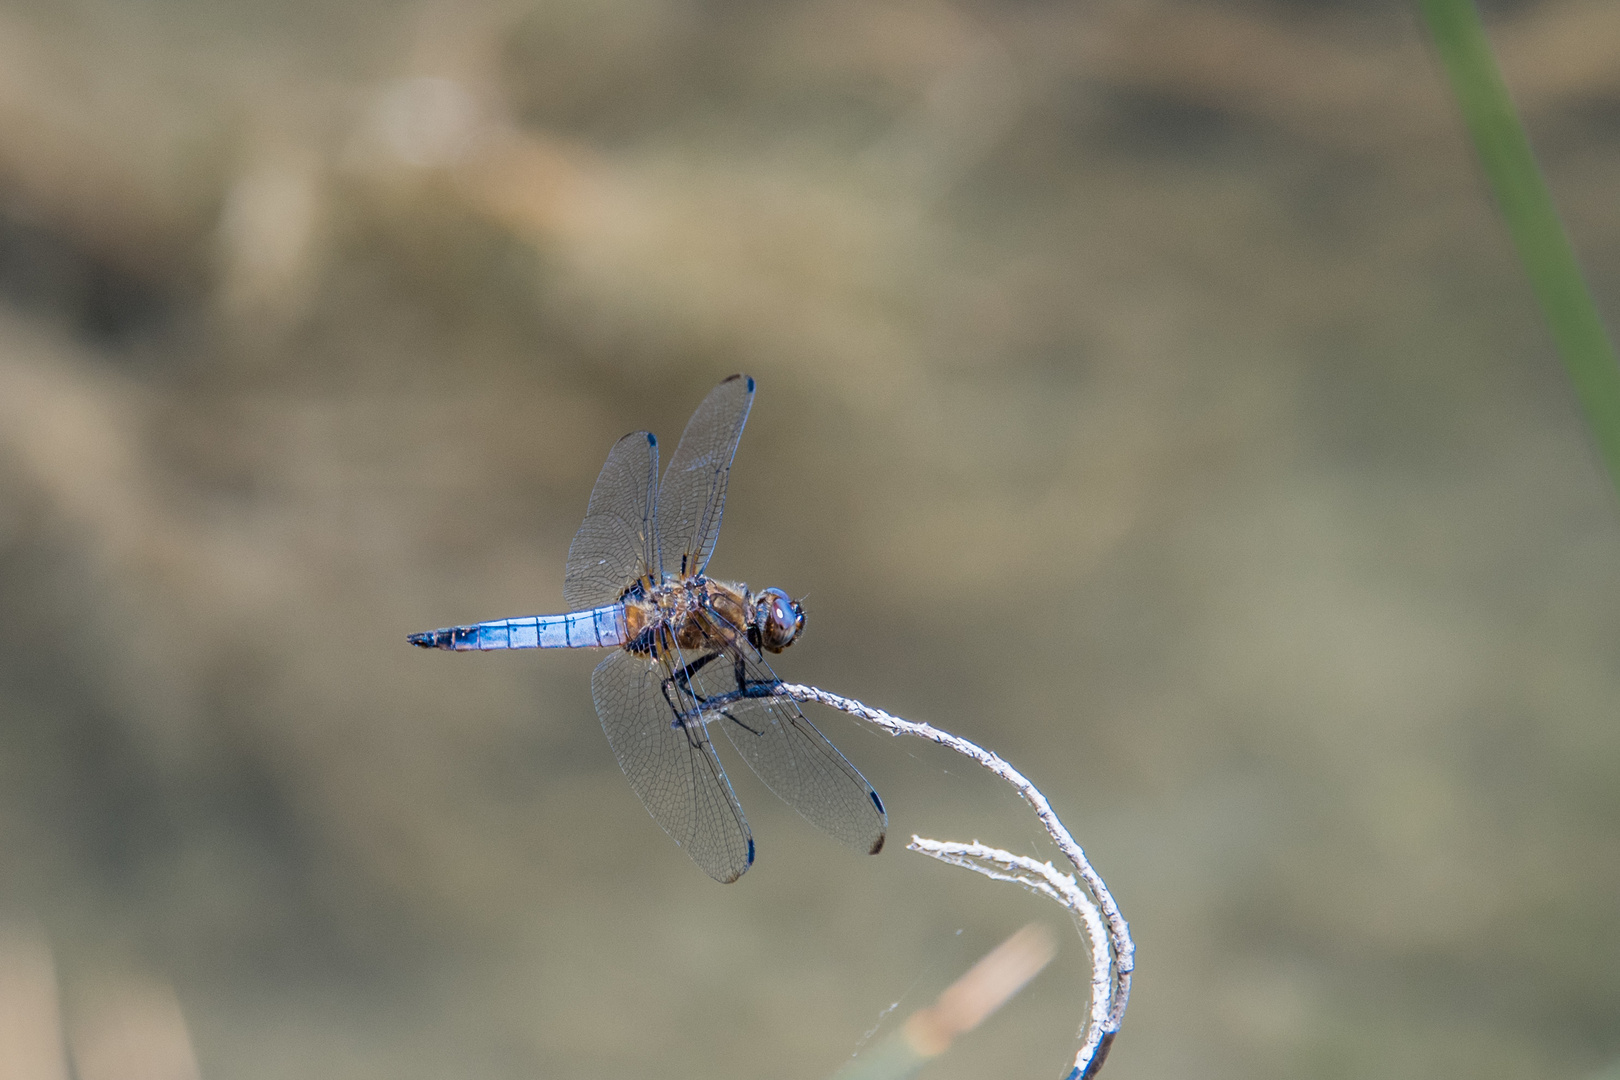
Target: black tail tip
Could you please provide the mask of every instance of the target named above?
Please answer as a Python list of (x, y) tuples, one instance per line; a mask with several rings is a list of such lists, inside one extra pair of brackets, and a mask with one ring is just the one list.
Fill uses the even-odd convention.
[(434, 632), (424, 632), (409, 634), (407, 638), (409, 643), (418, 647), (427, 648), (432, 648), (436, 645)]

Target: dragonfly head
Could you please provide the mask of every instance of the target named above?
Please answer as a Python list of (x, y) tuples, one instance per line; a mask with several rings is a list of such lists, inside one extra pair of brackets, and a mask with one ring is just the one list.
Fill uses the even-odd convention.
[(778, 588), (767, 588), (755, 596), (755, 623), (752, 636), (759, 647), (772, 652), (781, 652), (791, 645), (803, 629), (805, 616), (802, 606)]

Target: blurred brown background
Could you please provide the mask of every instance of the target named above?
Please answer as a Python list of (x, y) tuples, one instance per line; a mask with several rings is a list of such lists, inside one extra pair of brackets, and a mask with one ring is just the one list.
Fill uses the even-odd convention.
[[(822, 1077), (1022, 922), (1055, 908), (901, 850), (911, 833), (1045, 851), (1014, 796), (936, 752), (815, 715), (888, 800), (894, 844), (862, 862), (800, 822), (733, 762), (761, 855), (737, 886), (711, 883), (646, 817), (611, 757), (588, 698), (592, 654), (425, 655), (405, 646), (409, 630), (560, 609), (563, 557), (607, 447), (636, 427), (672, 442), (706, 390), (736, 369), (760, 380), (713, 571), (809, 596), (809, 629), (778, 671), (984, 741), (1040, 783), (1114, 888), (1139, 941), (1137, 988), (1109, 1077), (1589, 1077), (1620, 1053), (1620, 519), (1410, 7), (1396, 2), (513, 0), (474, 2), (9, 0), (0, 10), (0, 1067), (3, 1080), (245, 1078)], [(1599, 300), (1613, 318), (1620, 284), (1620, 6), (1597, 0), (1491, 5), (1493, 36)], [(1084, 951), (1070, 937), (1054, 966), (932, 1070), (935, 1077), (1060, 1076), (1084, 1008)]]

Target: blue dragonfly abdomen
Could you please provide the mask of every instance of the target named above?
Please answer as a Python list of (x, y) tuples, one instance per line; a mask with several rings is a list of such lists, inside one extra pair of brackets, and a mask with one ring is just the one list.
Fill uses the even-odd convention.
[(623, 645), (626, 639), (625, 609), (621, 602), (591, 609), (564, 614), (535, 616), (492, 621), (470, 625), (444, 628), (410, 635), (409, 642), (420, 647), (462, 651), (482, 651), (511, 649), (609, 647)]

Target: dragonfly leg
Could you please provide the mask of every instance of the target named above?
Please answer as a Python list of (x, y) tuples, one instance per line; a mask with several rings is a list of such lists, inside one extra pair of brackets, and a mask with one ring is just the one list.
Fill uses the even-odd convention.
[[(768, 696), (770, 687), (774, 687), (779, 680), (749, 679), (743, 657), (733, 653), (734, 676), (736, 688), (719, 695), (706, 696), (692, 683), (692, 678), (697, 672), (724, 654), (721, 650), (700, 657), (671, 674), (663, 683), (663, 693), (675, 716), (672, 726), (682, 726), (689, 729), (700, 720), (705, 708), (719, 701), (729, 701), (741, 698)], [(756, 730), (723, 708), (719, 714), (755, 736), (764, 734), (765, 728)], [(677, 689), (680, 699), (694, 701), (698, 707), (684, 711), (670, 693), (671, 689)]]
[[(777, 680), (750, 680), (747, 675), (745, 664), (741, 655), (734, 655), (735, 677), (738, 689), (736, 693), (745, 698), (752, 697), (765, 696), (759, 688), (773, 686)], [(763, 735), (766, 730), (765, 726), (757, 729), (748, 725), (727, 710), (723, 710), (721, 714), (744, 730), (756, 736)]]
[(739, 654), (734, 656), (735, 664), (735, 677), (737, 685), (737, 694), (745, 698), (772, 696), (771, 689), (780, 683), (780, 679), (749, 679), (743, 657)]
[(718, 650), (703, 656), (672, 673), (665, 681), (666, 688), (672, 685), (678, 686), (681, 691), (700, 703), (706, 700), (691, 684), (691, 676), (722, 655)]
[[(662, 692), (675, 717), (671, 725), (683, 727), (690, 731), (700, 718), (707, 699), (698, 692), (691, 681), (693, 675), (721, 655), (719, 651), (702, 656), (674, 672), (663, 681)], [(687, 699), (697, 702), (698, 708), (688, 710), (682, 708), (679, 699), (683, 695)], [(677, 690), (676, 698), (671, 696), (671, 689)]]
[(764, 734), (765, 728), (756, 729), (743, 722), (730, 712), (726, 710), (722, 710), (721, 715), (746, 731), (756, 736)]

